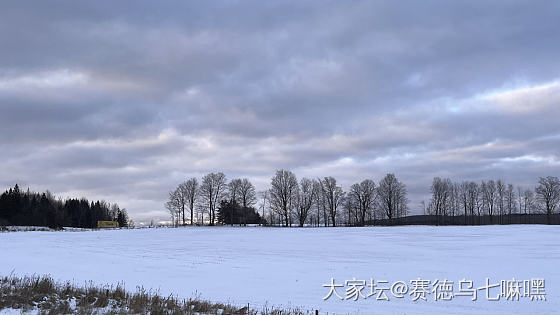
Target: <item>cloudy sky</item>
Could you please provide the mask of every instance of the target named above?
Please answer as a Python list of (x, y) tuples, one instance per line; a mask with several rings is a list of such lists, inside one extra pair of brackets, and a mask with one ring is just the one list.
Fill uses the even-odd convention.
[(378, 181), (388, 172), (395, 173), (408, 187), (412, 212), (418, 212), (419, 202), (428, 196), (431, 179), (436, 175), (468, 180), (500, 178), (529, 188), (542, 175), (560, 176), (560, 3), (556, 1), (140, 1), (128, 2), (100, 1), (3, 1), (0, 7), (0, 190), (18, 184), (38, 191), (48, 189), (59, 196), (79, 196), (116, 202), (128, 209), (133, 219), (167, 218), (164, 202), (168, 191), (185, 178), (221, 170), (229, 177), (249, 177), (261, 191), (267, 187), (276, 169), (291, 169), (299, 177), (335, 176), (344, 187), (368, 177)]

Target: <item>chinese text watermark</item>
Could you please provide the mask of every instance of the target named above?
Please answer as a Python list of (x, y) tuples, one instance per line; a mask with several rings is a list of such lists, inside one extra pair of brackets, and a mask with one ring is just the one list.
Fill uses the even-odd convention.
[(533, 301), (546, 301), (545, 282), (544, 278), (534, 278), (527, 280), (512, 279), (492, 282), (486, 277), (484, 285), (476, 287), (472, 280), (462, 279), (456, 283), (446, 279), (440, 280), (416, 279), (408, 281), (396, 281), (391, 283), (386, 280), (359, 280), (355, 278), (338, 283), (332, 277), (329, 283), (322, 285), (329, 290), (327, 295), (323, 297), (323, 301), (333, 297), (343, 300), (353, 300), (373, 298), (380, 301), (388, 301), (392, 298), (399, 299), (409, 297), (414, 301), (433, 299), (435, 301), (450, 301), (455, 298), (469, 298), (473, 301), (478, 301), (479, 295), (490, 301), (498, 301), (502, 299), (512, 301), (518, 301), (523, 298)]

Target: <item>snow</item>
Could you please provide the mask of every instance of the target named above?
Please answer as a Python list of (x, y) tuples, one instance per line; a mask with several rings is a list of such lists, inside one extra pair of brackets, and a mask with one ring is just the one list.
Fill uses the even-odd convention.
[[(327, 228), (201, 227), (89, 231), (72, 233), (52, 232), (0, 233), (0, 275), (49, 274), (60, 280), (72, 280), (79, 285), (91, 280), (100, 284), (115, 284), (122, 282), (132, 291), (137, 285), (185, 298), (197, 296), (217, 302), (230, 302), (238, 305), (298, 307), (332, 313), (370, 314), (374, 312), (398, 314), (433, 314), (437, 312), (449, 314), (547, 314), (556, 312), (560, 307), (560, 226), (513, 225), (508, 226), (452, 227), (411, 226), (350, 228)], [(479, 291), (477, 301), (471, 301), (470, 297), (456, 297), (450, 301), (433, 301), (433, 294), (428, 294), (428, 301), (412, 301), (412, 296), (380, 302), (373, 298), (342, 301), (332, 297), (326, 302), (322, 299), (330, 290), (322, 286), (334, 278), (337, 284), (355, 278), (408, 282), (419, 277), (423, 279), (454, 281), (457, 293), (458, 282), (464, 278), (474, 282), (475, 287), (484, 286), (487, 276), (492, 284), (502, 280), (544, 278), (547, 301), (532, 301), (525, 297), (517, 301), (487, 301), (483, 291)], [(344, 296), (344, 287), (338, 292)]]
[(0, 226), (0, 231), (3, 232), (15, 232), (34, 231), (50, 231), (53, 229), (47, 228), (49, 227), (37, 226)]
[[(0, 226), (0, 232), (19, 232), (40, 231), (47, 231), (60, 232), (56, 230), (48, 227), (40, 226)], [(64, 227), (62, 231), (73, 232), (79, 231), (90, 230), (90, 229), (79, 228), (71, 227)]]
[(28, 315), (32, 315), (39, 314), (39, 310), (37, 309), (33, 309), (26, 312), (21, 312), (23, 311), (19, 309), (7, 308), (3, 308), (5, 309), (0, 309), (0, 315), (19, 315), (23, 314)]

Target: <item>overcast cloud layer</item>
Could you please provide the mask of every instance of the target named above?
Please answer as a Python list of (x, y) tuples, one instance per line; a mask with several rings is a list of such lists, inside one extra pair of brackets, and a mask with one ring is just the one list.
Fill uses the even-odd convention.
[(36, 191), (47, 189), (60, 196), (82, 196), (116, 202), (128, 209), (133, 219), (167, 218), (163, 205), (169, 190), (189, 176), (200, 176), (211, 171), (223, 171), (229, 177), (249, 177), (260, 190), (267, 188), (276, 168), (291, 169), (300, 177), (334, 176), (345, 186), (369, 177), (377, 181), (392, 171), (409, 187), (411, 211), (418, 213), (420, 200), (428, 198), (430, 181), (435, 176), (448, 176), (458, 180), (500, 178), (529, 188), (542, 175), (560, 176), (560, 2), (554, 1), (370, 1), (145, 1), (126, 2), (104, 1), (14, 1), (0, 3), (0, 190), (18, 184)]

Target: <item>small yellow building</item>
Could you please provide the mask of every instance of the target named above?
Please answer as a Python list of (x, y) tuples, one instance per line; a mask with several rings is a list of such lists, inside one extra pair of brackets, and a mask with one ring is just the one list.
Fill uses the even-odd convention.
[(118, 222), (116, 221), (98, 221), (97, 226), (99, 228), (118, 228), (119, 226)]

